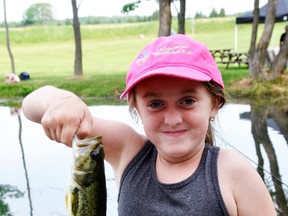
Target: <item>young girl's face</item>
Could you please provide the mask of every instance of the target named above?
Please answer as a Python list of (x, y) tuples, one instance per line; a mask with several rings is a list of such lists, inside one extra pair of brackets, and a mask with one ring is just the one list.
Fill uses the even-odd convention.
[(144, 80), (137, 85), (136, 90), (136, 107), (143, 124), (146, 135), (157, 148), (159, 154), (169, 160), (178, 161), (188, 159), (191, 157), (204, 146), (204, 142), (209, 123), (209, 119), (215, 116), (218, 110), (217, 106), (213, 104), (211, 95), (201, 82), (177, 78), (162, 76), (156, 76)]

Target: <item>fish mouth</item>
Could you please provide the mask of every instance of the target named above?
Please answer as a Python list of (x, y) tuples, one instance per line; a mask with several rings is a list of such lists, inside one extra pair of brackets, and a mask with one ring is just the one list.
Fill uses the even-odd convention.
[[(103, 145), (101, 141), (103, 137), (99, 136), (90, 138), (80, 139), (79, 139), (76, 134), (73, 139), (73, 143), (72, 146), (74, 150), (75, 148), (75, 153), (74, 153), (76, 157), (88, 151), (92, 154), (91, 157), (97, 155), (97, 152), (101, 152), (103, 148)], [(94, 151), (96, 151), (96, 153), (91, 153)]]
[(76, 136), (78, 135), (75, 135), (73, 139), (73, 140), (77, 147), (84, 147), (92, 145), (96, 145), (101, 143), (102, 137), (100, 136), (90, 138), (80, 139)]

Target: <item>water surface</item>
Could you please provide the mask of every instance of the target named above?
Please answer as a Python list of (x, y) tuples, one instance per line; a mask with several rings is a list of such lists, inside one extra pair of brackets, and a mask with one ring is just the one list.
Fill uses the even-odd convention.
[[(72, 153), (70, 148), (50, 140), (46, 136), (41, 126), (26, 119), (20, 110), (20, 115), (14, 115), (9, 107), (0, 107), (0, 132), (1, 136), (0, 153), (0, 190), (4, 188), (11, 190), (5, 193), (0, 199), (0, 209), (7, 207), (12, 214), (16, 216), (39, 215), (44, 216), (59, 215), (66, 215), (65, 202), (65, 197), (66, 189), (69, 184), (69, 179), (71, 168)], [(218, 146), (235, 150), (241, 152), (261, 174), (268, 188), (271, 192), (276, 208), (284, 213), (281, 215), (288, 215), (287, 207), (288, 187), (288, 147), (286, 133), (282, 128), (280, 123), (270, 116), (264, 116), (249, 105), (230, 104), (222, 109), (214, 123), (217, 131), (217, 138), (216, 142)], [(134, 123), (129, 114), (127, 106), (89, 106), (92, 114), (103, 118), (114, 119), (125, 122), (133, 127), (142, 134), (143, 130), (141, 123)], [(106, 172), (108, 195), (108, 216), (113, 216), (117, 215), (117, 191), (111, 167), (106, 163)], [(265, 142), (261, 137), (253, 135), (251, 131), (255, 129), (255, 121), (260, 121), (261, 115), (267, 125), (267, 136), (271, 144)], [(25, 194), (16, 199), (15, 195), (19, 191)], [(256, 122), (256, 126), (262, 126), (261, 122)], [(252, 118), (254, 124), (250, 123)], [(9, 195), (13, 195), (9, 199)]]

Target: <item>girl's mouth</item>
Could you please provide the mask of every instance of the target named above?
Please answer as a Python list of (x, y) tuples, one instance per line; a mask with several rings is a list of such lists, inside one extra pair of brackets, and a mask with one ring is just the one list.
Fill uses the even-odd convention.
[(162, 132), (170, 136), (178, 136), (182, 135), (188, 131), (186, 129), (183, 129), (179, 130), (166, 130)]

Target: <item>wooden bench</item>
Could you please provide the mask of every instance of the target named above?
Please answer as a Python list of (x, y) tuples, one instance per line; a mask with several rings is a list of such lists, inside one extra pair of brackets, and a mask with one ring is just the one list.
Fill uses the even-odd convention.
[(239, 68), (241, 65), (242, 64), (246, 64), (244, 65), (248, 66), (248, 52), (231, 52), (231, 49), (209, 49), (210, 52), (216, 62), (216, 63), (225, 64), (226, 64), (226, 68), (228, 68), (230, 64), (238, 64)]
[(228, 54), (228, 58), (226, 62), (225, 60), (221, 63), (226, 64), (226, 68), (228, 68), (231, 63), (234, 64), (238, 64), (239, 68), (241, 65), (241, 64), (245, 64), (247, 66), (249, 65), (248, 60), (248, 52), (229, 52)]
[(232, 50), (230, 49), (211, 49), (209, 50), (214, 59), (217, 63), (222, 63), (222, 61), (228, 57), (228, 53)]

